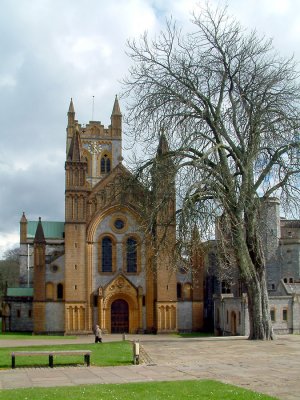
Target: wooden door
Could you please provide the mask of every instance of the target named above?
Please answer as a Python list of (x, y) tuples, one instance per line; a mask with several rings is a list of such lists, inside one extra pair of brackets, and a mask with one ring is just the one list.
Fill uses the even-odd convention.
[(125, 300), (119, 299), (113, 302), (111, 306), (111, 333), (128, 333), (129, 331), (129, 309), (128, 304)]

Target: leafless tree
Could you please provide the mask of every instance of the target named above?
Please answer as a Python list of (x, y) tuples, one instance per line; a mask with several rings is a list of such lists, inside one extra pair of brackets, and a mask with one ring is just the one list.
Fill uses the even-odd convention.
[(13, 261), (17, 263), (19, 263), (19, 259), (20, 249), (18, 248), (12, 248), (14, 249), (9, 249), (4, 252), (3, 256), (3, 260), (9, 261)]
[(293, 59), (282, 59), (274, 50), (271, 40), (258, 37), (256, 33), (244, 30), (236, 20), (229, 16), (226, 8), (213, 10), (207, 7), (192, 17), (191, 33), (185, 33), (172, 21), (167, 22), (165, 30), (152, 40), (145, 34), (138, 40), (129, 41), (128, 53), (133, 63), (128, 76), (125, 80), (125, 94), (128, 100), (128, 125), (137, 140), (142, 139), (147, 146), (157, 138), (160, 130), (164, 127), (171, 148), (164, 156), (172, 159), (177, 171), (179, 210), (179, 235), (185, 236), (194, 223), (205, 223), (207, 228), (211, 228), (214, 217), (223, 215), (230, 238), (229, 242), (242, 280), (247, 289), (250, 319), (250, 339), (273, 339), (273, 333), (269, 313), (265, 261), (258, 227), (261, 204), (261, 200), (276, 196), (292, 211), (299, 212), (299, 108), (300, 90), (297, 71)]

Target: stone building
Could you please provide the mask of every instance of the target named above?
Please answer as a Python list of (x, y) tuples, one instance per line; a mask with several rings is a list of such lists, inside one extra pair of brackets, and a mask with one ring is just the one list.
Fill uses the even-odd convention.
[[(266, 274), (268, 289), (271, 319), (273, 323), (274, 332), (278, 334), (293, 333), (300, 333), (300, 220), (288, 220), (284, 218), (280, 218), (280, 204), (279, 200), (275, 198), (271, 198), (266, 202), (262, 208), (261, 223), (261, 230), (262, 240), (266, 262)], [(243, 287), (238, 284), (238, 277), (228, 285), (221, 284), (215, 288), (214, 297), (214, 326), (217, 334), (226, 335), (249, 335), (249, 320), (247, 304), (247, 297), (243, 291)]]
[[(247, 335), (249, 331), (247, 299), (237, 273), (229, 279), (220, 277), (217, 240), (213, 240), (199, 246), (200, 240), (196, 231), (192, 233), (192, 254), (187, 263), (191, 267), (186, 269), (174, 264), (173, 256), (176, 239), (175, 212), (175, 168), (165, 155), (169, 148), (164, 133), (160, 137), (155, 160), (153, 164), (151, 190), (144, 188), (123, 164), (122, 151), (122, 117), (117, 97), (113, 106), (110, 125), (106, 128), (98, 121), (91, 121), (84, 127), (76, 120), (72, 99), (69, 106), (66, 139), (65, 186), (65, 221), (29, 221), (23, 212), (20, 222), (20, 288), (8, 288), (2, 306), (3, 322), (2, 329), (9, 331), (32, 331), (36, 333), (51, 333), (78, 334), (91, 333), (95, 324), (99, 324), (104, 332), (186, 332), (203, 330), (212, 331), (220, 335)], [(263, 208), (261, 231), (267, 265), (267, 280), (270, 299), (270, 311), (276, 333), (300, 332), (300, 221), (280, 219), (278, 199), (270, 199)], [(150, 231), (147, 220), (154, 207), (158, 209)]]
[[(91, 333), (95, 324), (99, 324), (103, 331), (108, 333), (127, 332), (167, 332), (200, 330), (203, 326), (203, 267), (201, 258), (195, 250), (193, 258), (196, 274), (176, 272), (172, 256), (176, 238), (175, 213), (175, 180), (172, 165), (165, 165), (164, 153), (169, 150), (165, 135), (161, 135), (158, 145), (151, 191), (145, 189), (132, 175), (122, 162), (122, 117), (117, 96), (111, 114), (111, 124), (106, 128), (98, 121), (91, 121), (84, 127), (76, 121), (73, 100), (69, 105), (66, 141), (65, 183), (65, 222), (45, 221), (28, 221), (24, 213), (20, 222), (20, 289), (9, 288), (4, 301), (4, 330), (25, 330), (37, 333), (53, 333), (76, 334)], [(156, 203), (161, 205), (151, 232), (146, 229), (145, 217)], [(167, 185), (168, 201), (160, 201)]]

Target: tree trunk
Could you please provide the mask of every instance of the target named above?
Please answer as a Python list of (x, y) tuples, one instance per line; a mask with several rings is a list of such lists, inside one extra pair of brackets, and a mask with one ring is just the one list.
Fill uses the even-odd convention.
[(266, 281), (266, 272), (264, 258), (261, 249), (260, 241), (257, 236), (249, 238), (249, 230), (246, 236), (243, 223), (237, 223), (237, 220), (233, 220), (231, 232), (234, 244), (233, 248), (236, 254), (237, 266), (239, 270), (241, 278), (246, 287), (248, 300), (249, 322), (249, 326), (250, 330), (249, 339), (254, 340), (270, 340), (274, 338), (273, 330), (270, 315), (268, 296)]
[(274, 339), (272, 324), (270, 316), (268, 296), (268, 292), (267, 291), (265, 273), (262, 273), (261, 276), (256, 275), (255, 279), (254, 279), (246, 285), (247, 287), (248, 302), (249, 320), (249, 324), (250, 330), (249, 339), (254, 340), (270, 340)]

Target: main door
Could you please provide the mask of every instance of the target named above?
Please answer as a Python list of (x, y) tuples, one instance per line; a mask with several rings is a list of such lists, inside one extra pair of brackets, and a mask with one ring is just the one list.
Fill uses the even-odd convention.
[(111, 333), (128, 333), (129, 331), (129, 309), (128, 304), (125, 300), (119, 299), (113, 302), (111, 306)]

